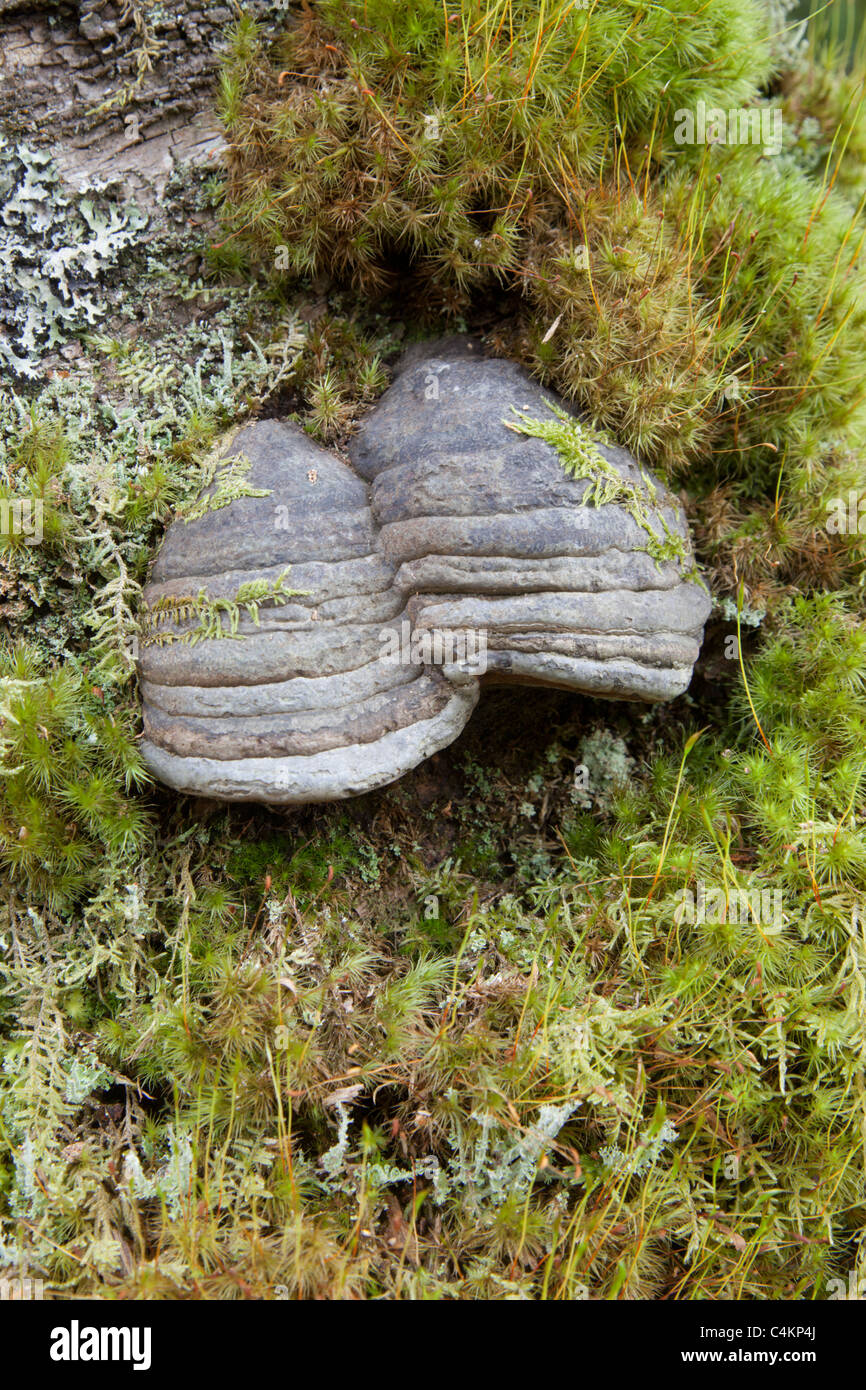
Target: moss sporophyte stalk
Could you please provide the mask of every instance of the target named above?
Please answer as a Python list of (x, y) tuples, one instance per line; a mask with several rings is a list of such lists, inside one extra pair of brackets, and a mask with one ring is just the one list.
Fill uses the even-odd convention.
[[(513, 407), (516, 420), (504, 420), (505, 425), (513, 431), (541, 439), (555, 448), (565, 470), (576, 479), (589, 481), (592, 485), (582, 500), (594, 506), (617, 505), (623, 508), (648, 535), (646, 551), (658, 564), (665, 560), (686, 561), (686, 549), (682, 537), (672, 532), (657, 505), (658, 490), (654, 482), (642, 471), (643, 491), (630, 481), (604, 456), (599, 446), (614, 447), (613, 441), (602, 432), (578, 420), (552, 402), (546, 401), (553, 418), (541, 421)], [(655, 528), (654, 521), (661, 527), (661, 533)]]

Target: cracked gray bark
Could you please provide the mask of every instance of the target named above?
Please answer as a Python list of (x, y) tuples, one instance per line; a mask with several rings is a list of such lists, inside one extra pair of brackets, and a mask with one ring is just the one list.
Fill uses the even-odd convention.
[[(175, 166), (182, 162), (205, 163), (218, 156), (223, 143), (212, 103), (214, 79), (227, 32), (238, 12), (237, 3), (209, 4), (200, 0), (80, 0), (76, 3), (0, 0), (0, 129), (26, 143), (50, 146), (61, 175), (73, 185), (94, 180), (115, 180), (143, 206), (158, 201)], [(244, 7), (254, 15), (265, 16), (273, 6), (254, 0)]]

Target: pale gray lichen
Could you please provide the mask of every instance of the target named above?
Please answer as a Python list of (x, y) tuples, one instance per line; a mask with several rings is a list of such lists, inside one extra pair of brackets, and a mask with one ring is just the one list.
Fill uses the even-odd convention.
[(576, 779), (572, 799), (585, 810), (595, 806), (603, 810), (610, 810), (616, 793), (628, 784), (634, 772), (636, 762), (629, 754), (625, 741), (606, 728), (599, 728), (584, 736), (580, 743), (578, 769), (582, 775)]
[(724, 621), (733, 623), (737, 622), (739, 612), (741, 626), (754, 627), (759, 627), (766, 616), (766, 608), (753, 609), (747, 604), (738, 609), (736, 601), (729, 596), (715, 601), (714, 606)]
[(21, 377), (38, 378), (45, 354), (87, 326), (96, 324), (108, 308), (104, 286), (105, 275), (117, 265), (121, 253), (135, 242), (148, 220), (135, 206), (120, 208), (106, 196), (107, 184), (94, 184), (75, 193), (63, 186), (49, 153), (20, 144), (12, 146), (0, 135), (0, 254), (5, 272), (0, 280), (0, 361)]
[(789, 71), (797, 67), (807, 54), (808, 46), (807, 31), (809, 18), (803, 18), (799, 0), (761, 0), (767, 13), (769, 42), (774, 71), (779, 72)]
[(599, 1152), (604, 1165), (611, 1174), (620, 1175), (627, 1173), (632, 1176), (643, 1176), (658, 1160), (667, 1146), (674, 1143), (679, 1138), (679, 1132), (669, 1120), (665, 1119), (657, 1133), (653, 1134), (650, 1127), (641, 1132), (636, 1149), (629, 1153), (624, 1153), (617, 1143), (603, 1146)]

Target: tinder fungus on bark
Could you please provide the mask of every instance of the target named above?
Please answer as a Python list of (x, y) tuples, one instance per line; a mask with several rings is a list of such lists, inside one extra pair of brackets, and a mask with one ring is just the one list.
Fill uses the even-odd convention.
[(350, 449), (351, 466), (314, 443), (297, 426), (271, 421), (252, 424), (236, 434), (200, 497), (169, 529), (145, 591), (140, 650), (145, 760), (158, 779), (179, 790), (229, 800), (295, 803), (346, 798), (388, 784), (460, 735), (486, 682), (531, 682), (622, 700), (665, 700), (684, 692), (689, 683), (711, 603), (694, 570), (687, 527), (680, 504), (626, 452), (577, 427), (567, 452), (529, 431), (557, 421), (556, 400), (511, 363), (450, 346), (410, 352), (394, 383), (369, 414)]

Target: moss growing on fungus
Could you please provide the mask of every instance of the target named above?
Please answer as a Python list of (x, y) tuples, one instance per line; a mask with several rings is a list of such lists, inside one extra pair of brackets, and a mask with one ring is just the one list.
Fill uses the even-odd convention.
[(547, 402), (554, 419), (538, 420), (515, 409), (518, 420), (504, 422), (514, 431), (544, 440), (555, 448), (566, 471), (577, 480), (590, 480), (591, 486), (583, 498), (596, 507), (610, 504), (622, 507), (648, 536), (647, 550), (659, 563), (666, 559), (685, 560), (686, 554), (683, 538), (673, 533), (657, 506), (658, 490), (650, 478), (642, 472), (643, 489), (631, 482), (604, 456), (598, 445), (612, 443), (605, 436), (582, 423), (551, 402)]
[[(285, 583), (290, 569), (285, 569), (278, 579), (271, 581), (264, 579), (248, 581), (240, 585), (233, 598), (215, 598), (208, 596), (205, 588), (200, 589), (197, 595), (163, 596), (150, 605), (143, 602), (140, 610), (141, 616), (142, 646), (161, 646), (177, 642), (194, 646), (200, 641), (242, 637), (237, 628), (244, 612), (259, 627), (259, 610), (263, 607), (286, 605), (290, 598), (309, 592), (290, 589)], [(180, 626), (194, 621), (195, 626), (176, 631), (164, 631), (165, 625)]]
[[(221, 510), (240, 498), (247, 497), (259, 498), (271, 495), (271, 489), (255, 489), (249, 483), (246, 476), (251, 468), (251, 461), (242, 455), (236, 455), (218, 467), (214, 464), (215, 477), (214, 490), (181, 510), (180, 518), (186, 525), (201, 518), (209, 512)], [(204, 487), (210, 486), (211, 477), (206, 473), (203, 478)]]
[(545, 402), (555, 419), (537, 420), (526, 411), (512, 408), (517, 420), (505, 420), (506, 427), (516, 432), (545, 440), (555, 448), (566, 471), (575, 479), (592, 479), (592, 499), (594, 505), (603, 505), (609, 502), (620, 501), (625, 505), (635, 505), (636, 490), (606, 458), (598, 445), (612, 446), (610, 438), (572, 417), (552, 402)]

